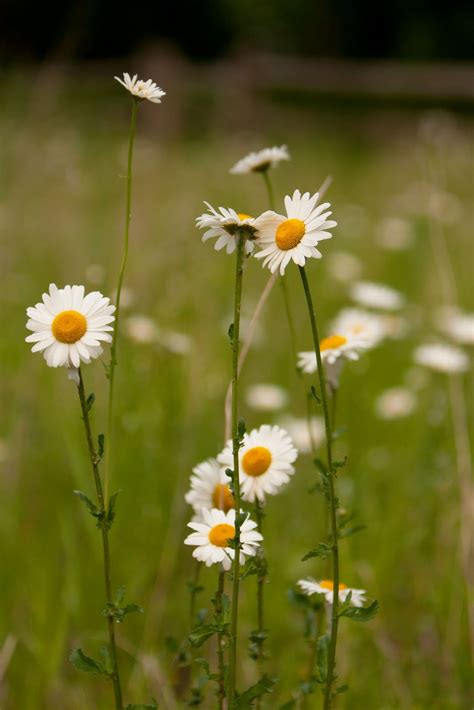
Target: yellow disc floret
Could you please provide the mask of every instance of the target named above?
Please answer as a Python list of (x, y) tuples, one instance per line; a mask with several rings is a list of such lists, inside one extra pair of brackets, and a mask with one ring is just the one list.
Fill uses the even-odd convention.
[(229, 510), (234, 508), (234, 499), (231, 490), (227, 484), (220, 483), (215, 486), (214, 491), (212, 497), (212, 503), (213, 507), (222, 510), (227, 513)]
[(224, 523), (212, 527), (208, 534), (209, 542), (215, 546), (220, 547), (227, 547), (230, 540), (234, 539), (235, 535), (235, 528), (231, 525)]
[(256, 477), (260, 476), (266, 472), (271, 464), (272, 460), (272, 455), (268, 448), (261, 446), (257, 446), (248, 450), (244, 455), (242, 459), (242, 467), (245, 473), (250, 476)]
[(323, 351), (331, 349), (336, 349), (346, 344), (348, 339), (343, 336), (338, 335), (334, 335), (328, 337), (321, 340), (320, 345), (320, 350)]
[(73, 310), (67, 310), (59, 313), (54, 319), (52, 323), (52, 331), (54, 336), (58, 341), (63, 343), (72, 344), (81, 339), (86, 332), (87, 328), (87, 321), (84, 315), (77, 311)]
[(275, 237), (276, 245), (282, 250), (286, 251), (294, 248), (299, 244), (305, 233), (306, 229), (304, 222), (298, 219), (289, 219), (284, 221), (278, 226)]
[(241, 221), (243, 221), (247, 219), (251, 219), (253, 218), (249, 215), (245, 213), (238, 212), (237, 215)]
[[(330, 591), (332, 591), (334, 587), (333, 581), (331, 580), (321, 580), (319, 583), (321, 587)], [(339, 591), (341, 591), (347, 588), (347, 585), (340, 583), (339, 586)]]

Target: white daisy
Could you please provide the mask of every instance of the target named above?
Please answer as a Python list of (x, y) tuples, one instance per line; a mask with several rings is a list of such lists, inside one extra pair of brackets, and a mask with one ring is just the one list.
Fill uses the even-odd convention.
[[(202, 514), (202, 522), (196, 521), (188, 523), (188, 527), (195, 531), (184, 540), (185, 544), (197, 547), (193, 552), (193, 557), (209, 566), (220, 563), (225, 570), (230, 570), (235, 554), (235, 550), (228, 543), (235, 538), (235, 510), (231, 509), (226, 514), (223, 510), (213, 509), (209, 510), (203, 509)], [(257, 524), (248, 517), (241, 525), (240, 532), (241, 547), (239, 561), (242, 566), (245, 562), (245, 558), (256, 554), (256, 550), (263, 538), (261, 534), (256, 530)]]
[[(256, 499), (264, 503), (266, 494), (275, 495), (280, 487), (288, 482), (294, 471), (293, 464), (297, 457), (297, 451), (293, 444), (292, 440), (286, 431), (278, 426), (262, 425), (259, 429), (254, 429), (248, 434), (244, 435), (243, 444), (239, 451), (239, 461), (241, 490), (243, 499), (253, 503)], [(233, 469), (232, 441), (229, 441), (223, 451), (217, 458), (218, 462), (226, 469)]]
[(231, 491), (229, 487), (229, 479), (225, 473), (224, 469), (219, 465), (216, 459), (211, 458), (193, 467), (193, 474), (190, 480), (190, 490), (186, 493), (185, 498), (186, 502), (191, 505), (196, 513), (201, 513), (203, 509), (211, 510), (216, 509), (223, 510), (226, 514), (229, 510), (234, 508), (234, 499)]
[(246, 401), (249, 407), (261, 411), (274, 411), (282, 408), (288, 403), (288, 395), (285, 389), (277, 385), (264, 383), (253, 385), (247, 389), (246, 396)]
[(140, 100), (148, 100), (153, 103), (161, 103), (161, 99), (166, 93), (150, 79), (146, 81), (138, 79), (136, 74), (132, 77), (127, 73), (123, 73), (123, 80), (116, 76), (114, 78), (128, 90), (135, 97)]
[(439, 327), (443, 332), (453, 340), (461, 344), (474, 345), (474, 313), (461, 312), (454, 308), (447, 307), (440, 310), (437, 314), (436, 320)]
[(403, 306), (404, 302), (404, 297), (400, 292), (383, 284), (366, 281), (360, 281), (353, 285), (350, 292), (351, 298), (359, 304), (371, 308), (392, 311), (397, 310)]
[(141, 344), (149, 344), (158, 342), (160, 334), (159, 329), (155, 321), (146, 315), (136, 314), (128, 317), (125, 321), (125, 331), (127, 336), (134, 341)]
[(416, 406), (416, 396), (411, 390), (401, 387), (395, 387), (382, 392), (377, 398), (375, 404), (375, 409), (377, 414), (381, 419), (388, 420), (400, 419), (411, 414), (414, 410)]
[(414, 353), (414, 359), (416, 363), (442, 373), (451, 374), (465, 372), (469, 366), (469, 359), (465, 353), (460, 349), (450, 345), (441, 343), (419, 346)]
[(256, 152), (252, 152), (237, 162), (229, 171), (234, 174), (243, 174), (253, 172), (265, 172), (270, 168), (276, 167), (282, 160), (290, 160), (290, 156), (286, 144), (279, 147), (266, 148)]
[(254, 245), (253, 241), (257, 231), (254, 226), (255, 221), (250, 215), (235, 212), (232, 208), (219, 207), (217, 210), (205, 201), (209, 211), (196, 219), (196, 226), (201, 229), (207, 229), (201, 241), (205, 241), (211, 238), (217, 238), (215, 245), (216, 250), (226, 249), (227, 254), (231, 254), (235, 251), (237, 238), (241, 229), (245, 230), (247, 234), (247, 239), (245, 245), (246, 254), (250, 254), (253, 251)]
[(110, 305), (110, 299), (95, 291), (84, 296), (84, 286), (66, 286), (59, 290), (55, 284), (50, 284), (49, 292), (42, 295), (43, 302), (27, 309), (28, 320), (25, 327), (34, 332), (26, 338), (26, 342), (33, 342), (32, 352), (41, 351), (49, 367), (58, 367), (79, 368), (81, 361), (87, 363), (103, 354), (101, 342), (111, 342), (113, 328), (111, 324), (114, 320), (115, 306)]
[(327, 219), (333, 213), (327, 210), (331, 204), (326, 202), (316, 207), (319, 194), (317, 193), (312, 196), (308, 193), (301, 194), (299, 190), (295, 190), (292, 197), (287, 195), (285, 199), (286, 217), (271, 211), (265, 213), (255, 220), (255, 225), (258, 230), (257, 243), (261, 250), (254, 256), (264, 259), (264, 266), (268, 266), (272, 273), (279, 270), (282, 276), (290, 260), (300, 266), (304, 266), (306, 259), (311, 257), (318, 258), (323, 257), (316, 247), (320, 241), (331, 238), (331, 234), (328, 230), (336, 226), (337, 222)]
[[(334, 585), (332, 580), (321, 580), (318, 582), (310, 578), (309, 579), (299, 580), (297, 584), (306, 595), (310, 596), (314, 594), (320, 594), (324, 596), (327, 603), (332, 605)], [(361, 589), (350, 588), (340, 582), (338, 594), (340, 602), (344, 602), (350, 592), (351, 594), (351, 605), (358, 607), (362, 607), (366, 600), (366, 591)]]

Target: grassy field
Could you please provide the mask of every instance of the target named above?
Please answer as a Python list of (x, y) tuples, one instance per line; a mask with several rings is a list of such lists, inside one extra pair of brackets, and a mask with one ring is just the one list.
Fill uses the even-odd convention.
[[(466, 603), (459, 551), (460, 499), (447, 378), (413, 367), (412, 350), (436, 334), (435, 314), (443, 299), (434, 235), (440, 228), (448, 246), (460, 307), (472, 310), (472, 116), (378, 107), (328, 107), (310, 99), (298, 103), (261, 100), (256, 113), (231, 130), (236, 107), (219, 107), (219, 96), (196, 95), (184, 98), (177, 128), (165, 117), (179, 89), (168, 86), (169, 102), (141, 107), (136, 153), (131, 253), (126, 283), (129, 304), (124, 316), (145, 315), (155, 320), (162, 334), (178, 332), (189, 337), (189, 349), (180, 355), (161, 343), (147, 344), (122, 336), (119, 347), (113, 489), (121, 489), (118, 518), (111, 532), (114, 584), (127, 586), (127, 598), (142, 604), (146, 613), (129, 617), (118, 631), (127, 702), (144, 702), (154, 694), (163, 708), (186, 707), (170, 700), (177, 676), (168, 636), (181, 642), (189, 629), (189, 594), (185, 585), (195, 572), (190, 550), (182, 545), (190, 512), (183, 499), (192, 466), (221, 450), (224, 442), (223, 400), (230, 374), (230, 352), (226, 332), (231, 319), (234, 260), (202, 243), (193, 223), (205, 200), (255, 214), (268, 207), (260, 178), (230, 176), (227, 169), (250, 149), (287, 142), (294, 160), (273, 173), (278, 196), (297, 187), (314, 192), (328, 174), (334, 178), (328, 196), (339, 224), (332, 240), (323, 244), (324, 259), (310, 264), (309, 273), (323, 328), (349, 300), (349, 288), (354, 277), (384, 282), (406, 295), (401, 332), (345, 371), (338, 406), (338, 424), (347, 428), (337, 443), (337, 457), (349, 456), (339, 479), (340, 502), (368, 527), (342, 543), (342, 579), (380, 601), (380, 614), (370, 624), (341, 623), (338, 675), (351, 686), (337, 707), (353, 710), (466, 709), (472, 704)], [(3, 81), (0, 226), (2, 234), (0, 481), (0, 552), (3, 583), (0, 590), (0, 710), (107, 710), (111, 691), (101, 680), (79, 674), (68, 662), (69, 650), (77, 644), (94, 656), (105, 637), (99, 534), (71, 490), (93, 491), (75, 390), (62, 371), (52, 370), (25, 345), (25, 307), (37, 302), (49, 283), (82, 283), (112, 294), (121, 253), (128, 108), (127, 96), (109, 80), (63, 82), (51, 93), (30, 87), (25, 76), (14, 74)], [(289, 601), (288, 592), (303, 575), (322, 575), (322, 563), (300, 559), (320, 539), (323, 515), (321, 497), (307, 494), (316, 479), (310, 457), (301, 454), (292, 484), (268, 503), (264, 530), (271, 577), (266, 600), (271, 652), (267, 671), (279, 678), (278, 693), (265, 706), (277, 707), (287, 700), (306, 670), (307, 656), (301, 613)], [(292, 360), (281, 292), (276, 287), (264, 312), (258, 337), (244, 370), (242, 412), (248, 427), (305, 414), (305, 398)], [(255, 625), (254, 577), (243, 587), (239, 673), (241, 688), (255, 679), (255, 664), (247, 655), (247, 634)], [(402, 385), (414, 390), (417, 406), (412, 414), (394, 421), (378, 418), (374, 401), (385, 389)], [(269, 414), (252, 410), (245, 402), (245, 389), (258, 382), (277, 383), (287, 390), (290, 402), (284, 410)], [(97, 433), (105, 428), (106, 379), (100, 363), (85, 368), (86, 386), (95, 392), (94, 425)], [(288, 278), (299, 349), (311, 349), (310, 333), (297, 273)], [(248, 318), (269, 274), (252, 260), (245, 271), (244, 314)], [(387, 218), (400, 218), (408, 236), (402, 249), (387, 249), (383, 236)], [(215, 569), (205, 571), (199, 606), (209, 608), (216, 581)], [(353, 254), (352, 273), (341, 272), (340, 252)], [(472, 378), (465, 376), (462, 384), (472, 392)], [(210, 690), (206, 707), (215, 707)], [(309, 707), (319, 707), (316, 695)]]

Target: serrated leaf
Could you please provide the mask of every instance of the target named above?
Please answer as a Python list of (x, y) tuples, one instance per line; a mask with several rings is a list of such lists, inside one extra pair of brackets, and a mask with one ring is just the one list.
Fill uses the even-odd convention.
[(218, 632), (220, 628), (217, 624), (204, 624), (194, 629), (188, 634), (188, 638), (190, 642), (193, 647), (199, 647)]
[(80, 648), (76, 648), (71, 653), (69, 659), (72, 664), (80, 671), (97, 675), (110, 675), (101, 663), (86, 655), (83, 652)]
[(105, 522), (107, 529), (110, 529), (115, 519), (116, 515), (116, 509), (117, 499), (121, 491), (119, 490), (114, 494), (110, 497), (109, 502), (108, 509)]
[(122, 618), (129, 614), (134, 613), (144, 613), (144, 609), (139, 605), (135, 603), (130, 603), (126, 605), (121, 609), (122, 614)]
[(331, 545), (327, 543), (322, 542), (303, 556), (302, 561), (305, 561), (312, 558), (317, 557), (323, 559), (327, 559), (331, 554), (333, 549)]
[(357, 607), (353, 606), (343, 607), (338, 615), (341, 617), (346, 617), (359, 622), (365, 622), (370, 620), (375, 617), (378, 612), (379, 608), (379, 604), (377, 600), (374, 600), (371, 604), (365, 607)]
[(267, 693), (272, 693), (276, 682), (265, 674), (258, 682), (239, 695), (234, 706), (236, 710), (249, 710), (253, 705), (253, 701), (258, 698)]
[(100, 513), (96, 505), (82, 492), (78, 490), (73, 490), (73, 494), (77, 496), (86, 506), (91, 515), (95, 517), (99, 517)]

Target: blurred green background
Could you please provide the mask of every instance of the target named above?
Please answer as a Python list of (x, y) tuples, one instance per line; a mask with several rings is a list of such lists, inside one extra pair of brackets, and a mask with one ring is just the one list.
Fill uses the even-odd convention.
[[(472, 700), (466, 602), (459, 555), (459, 491), (446, 377), (423, 372), (413, 366), (412, 349), (436, 333), (436, 310), (443, 302), (432, 231), (441, 229), (448, 246), (461, 308), (472, 309), (472, 113), (419, 105), (336, 101), (308, 93), (227, 91), (210, 76), (184, 88), (172, 70), (152, 76), (168, 93), (161, 106), (141, 105), (135, 159), (131, 249), (124, 319), (143, 314), (154, 320), (162, 336), (142, 344), (122, 334), (119, 347), (113, 489), (121, 489), (118, 518), (111, 532), (114, 586), (127, 585), (127, 598), (142, 604), (146, 613), (129, 617), (118, 633), (127, 702), (143, 702), (154, 694), (163, 708), (186, 707), (185, 699), (173, 701), (173, 685), (178, 677), (168, 637), (182, 641), (189, 629), (189, 595), (185, 584), (195, 571), (190, 550), (182, 545), (190, 512), (183, 499), (192, 467), (223, 447), (223, 400), (230, 373), (230, 350), (226, 334), (232, 312), (234, 260), (202, 243), (193, 221), (203, 210), (203, 199), (255, 215), (268, 207), (263, 184), (259, 176), (230, 176), (229, 167), (251, 149), (287, 142), (293, 159), (272, 173), (278, 198), (297, 187), (315, 192), (328, 174), (334, 179), (328, 194), (339, 226), (323, 247), (324, 258), (308, 268), (322, 328), (349, 302), (350, 284), (359, 278), (384, 282), (405, 294), (401, 333), (345, 370), (338, 408), (339, 424), (348, 428), (337, 444), (337, 456), (349, 459), (339, 478), (340, 500), (367, 528), (342, 543), (342, 580), (380, 600), (380, 615), (370, 624), (341, 623), (338, 664), (340, 678), (351, 686), (337, 707), (376, 710), (469, 708)], [(36, 303), (49, 284), (81, 283), (112, 295), (121, 256), (129, 98), (111, 76), (129, 66), (122, 61), (87, 72), (68, 68), (12, 69), (2, 78), (0, 223), (2, 235), (0, 482), (0, 544), (3, 583), (0, 590), (0, 708), (102, 710), (110, 707), (110, 690), (105, 682), (79, 674), (66, 660), (75, 644), (94, 656), (105, 639), (99, 534), (72, 489), (93, 493), (76, 392), (63, 371), (51, 370), (25, 343), (25, 307)], [(266, 600), (270, 633), (268, 671), (279, 678), (278, 691), (263, 707), (277, 707), (288, 699), (306, 670), (307, 656), (301, 613), (289, 602), (288, 591), (301, 576), (323, 574), (322, 563), (300, 559), (320, 539), (323, 511), (320, 496), (307, 494), (316, 478), (309, 456), (301, 454), (292, 483), (268, 504), (264, 530), (271, 575)], [(242, 413), (249, 427), (305, 414), (305, 401), (292, 359), (281, 292), (274, 288), (242, 377)], [(243, 586), (239, 670), (241, 688), (255, 680), (255, 665), (247, 654), (247, 635), (255, 624), (255, 580), (251, 577)], [(414, 412), (396, 421), (377, 417), (375, 399), (389, 387), (407, 386), (417, 398)], [(245, 404), (246, 388), (264, 381), (285, 387), (290, 399), (283, 411), (262, 414)], [(83, 369), (87, 388), (96, 392), (95, 433), (105, 429), (106, 380), (99, 362)], [(300, 350), (311, 347), (305, 304), (294, 268), (288, 278)], [(254, 260), (245, 269), (243, 316), (248, 318), (269, 274)], [(396, 249), (384, 238), (388, 219), (399, 219), (407, 239)], [(206, 570), (198, 606), (209, 608), (217, 570)], [(472, 391), (472, 376), (464, 377), (466, 396)], [(176, 346), (175, 332), (188, 336)], [(215, 706), (211, 689), (205, 707)], [(318, 695), (308, 705), (318, 708)]]

